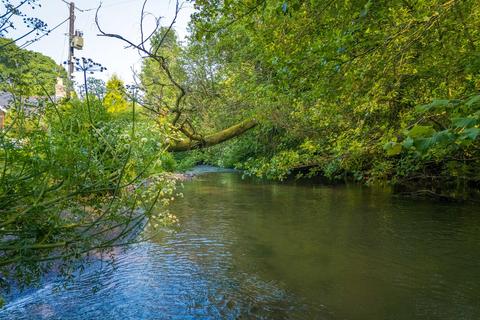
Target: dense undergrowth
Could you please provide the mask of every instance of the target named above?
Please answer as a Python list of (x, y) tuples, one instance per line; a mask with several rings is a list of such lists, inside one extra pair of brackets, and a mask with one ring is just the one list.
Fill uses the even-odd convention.
[(173, 160), (171, 155), (165, 151), (165, 140), (169, 135), (168, 128), (162, 128), (136, 110), (133, 104), (121, 112), (109, 112), (100, 100), (91, 95), (88, 102), (75, 99), (54, 103), (48, 100), (37, 101), (34, 106), (29, 106), (19, 99), (10, 108), (4, 130), (0, 134), (1, 173), (0, 178), (0, 239), (0, 267), (3, 289), (7, 289), (13, 283), (24, 287), (37, 282), (43, 274), (53, 269), (62, 275), (69, 277), (84, 266), (86, 261), (108, 255), (115, 248), (146, 239), (138, 233), (149, 220), (153, 220), (152, 226), (165, 225), (175, 220), (165, 208), (175, 195), (175, 181), (166, 172), (173, 170)]

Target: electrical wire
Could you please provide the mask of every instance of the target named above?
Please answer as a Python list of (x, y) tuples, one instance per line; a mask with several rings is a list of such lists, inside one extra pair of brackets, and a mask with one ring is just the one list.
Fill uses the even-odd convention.
[(67, 33), (64, 37), (64, 42), (62, 47), (62, 51), (60, 56), (58, 60), (57, 60), (59, 63), (60, 65), (63, 61), (64, 56), (66, 49), (67, 41), (69, 38)]
[[(85, 9), (81, 9), (76, 6), (75, 5), (75, 9), (76, 9), (81, 12), (87, 12), (92, 11), (97, 9), (95, 8)], [(70, 5), (70, 2), (69, 2), (65, 0), (60, 0), (63, 2), (68, 5)]]

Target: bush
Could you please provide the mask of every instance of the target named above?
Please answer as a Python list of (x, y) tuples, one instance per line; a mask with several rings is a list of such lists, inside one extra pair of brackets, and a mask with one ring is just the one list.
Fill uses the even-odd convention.
[(172, 216), (162, 214), (157, 207), (167, 205), (174, 194), (174, 181), (165, 174), (165, 168), (171, 168), (171, 156), (165, 152), (165, 141), (169, 135), (168, 130), (160, 128), (131, 109), (122, 113), (109, 113), (100, 101), (92, 97), (89, 104), (76, 100), (58, 104), (46, 103), (44, 108), (30, 115), (21, 104), (9, 111), (6, 127), (0, 134), (0, 262), (4, 290), (14, 281), (23, 286), (35, 283), (46, 272), (54, 267), (64, 275), (70, 276), (74, 270), (73, 266), (81, 267), (95, 253), (110, 251), (113, 247), (127, 244), (136, 241), (134, 237), (149, 218), (162, 219)]

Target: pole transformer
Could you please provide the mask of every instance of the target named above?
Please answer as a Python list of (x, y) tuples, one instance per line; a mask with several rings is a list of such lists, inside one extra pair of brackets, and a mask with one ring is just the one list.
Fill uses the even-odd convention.
[(74, 2), (70, 2), (69, 5), (69, 45), (68, 66), (68, 77), (71, 82), (73, 82), (74, 62), (73, 64), (74, 50), (73, 42), (75, 31), (75, 6)]

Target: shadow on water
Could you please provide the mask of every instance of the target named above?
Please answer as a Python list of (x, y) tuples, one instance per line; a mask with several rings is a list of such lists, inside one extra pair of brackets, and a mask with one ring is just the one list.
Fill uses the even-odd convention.
[(480, 212), (476, 206), (447, 204), (392, 198), (389, 193), (353, 186), (331, 186), (265, 183), (256, 180), (242, 179), (240, 174), (231, 172), (201, 174), (184, 186), (185, 197), (174, 204), (171, 210), (180, 218), (180, 226), (176, 232), (166, 232), (154, 241), (138, 245), (119, 255), (116, 267), (84, 274), (68, 289), (57, 292), (49, 285), (9, 304), (0, 314), (0, 318), (13, 319), (306, 319), (480, 319), (480, 256)]

